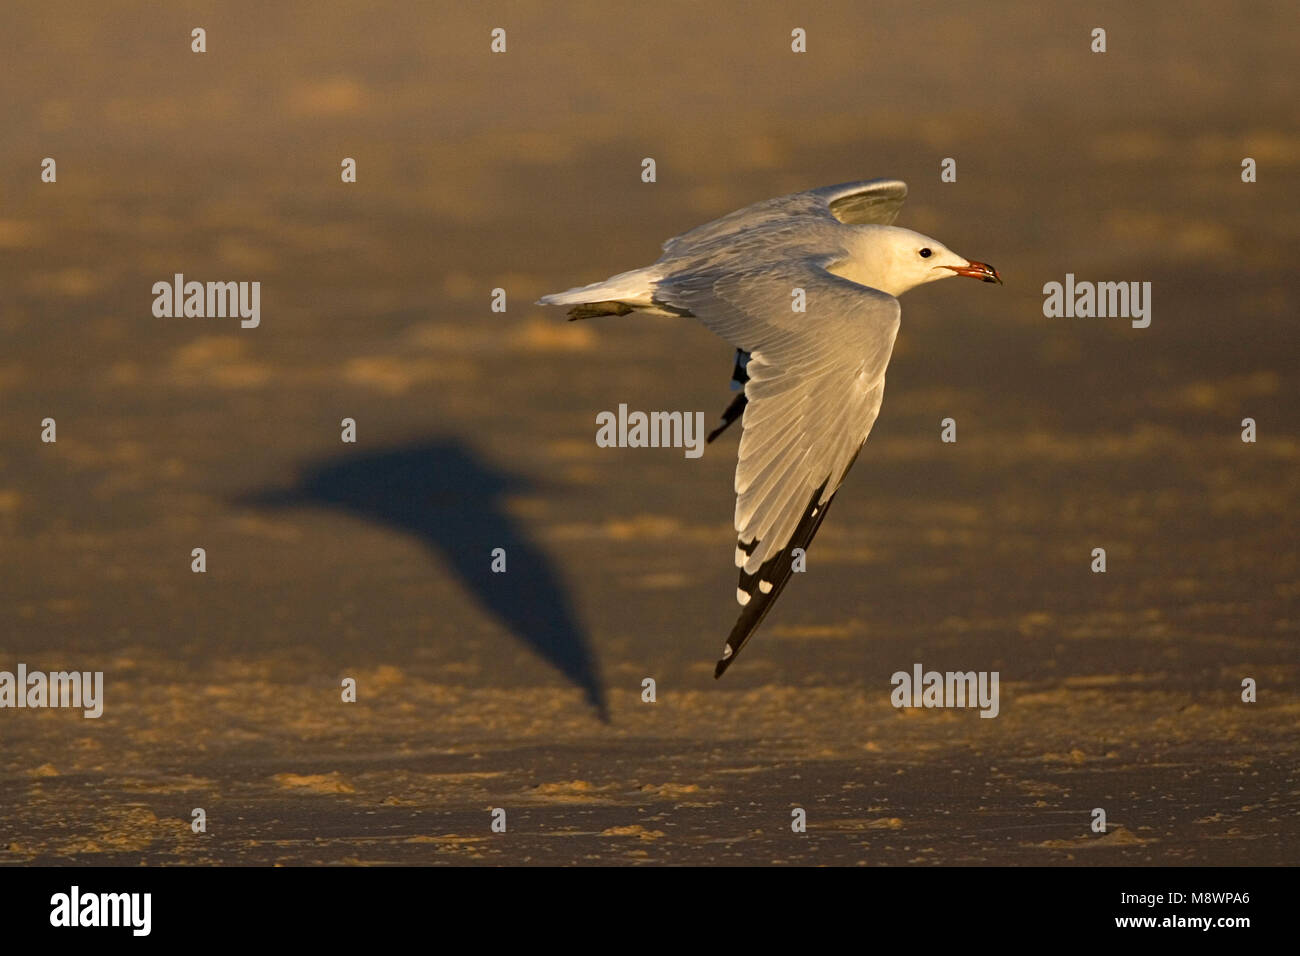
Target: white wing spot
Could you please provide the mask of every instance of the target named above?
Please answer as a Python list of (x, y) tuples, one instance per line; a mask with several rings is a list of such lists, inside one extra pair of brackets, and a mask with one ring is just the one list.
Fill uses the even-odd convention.
[(760, 581), (759, 585), (760, 591), (764, 594), (768, 594), (773, 590), (773, 586), (772, 582), (764, 581)]
[(742, 607), (748, 604), (751, 598), (750, 594), (739, 588), (737, 588), (736, 596), (738, 602)]
[(722, 658), (724, 660), (728, 659), (733, 653), (733, 648), (728, 644), (724, 646)]

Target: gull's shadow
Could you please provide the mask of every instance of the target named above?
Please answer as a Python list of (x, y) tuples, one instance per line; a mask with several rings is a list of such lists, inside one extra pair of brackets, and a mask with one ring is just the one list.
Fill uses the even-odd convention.
[[(441, 554), (476, 598), (519, 638), (579, 687), (604, 721), (608, 719), (605, 699), (585, 633), (576, 620), (550, 561), (505, 510), (504, 495), (528, 489), (528, 482), (484, 463), (458, 441), (442, 440), (335, 459), (306, 467), (293, 488), (242, 498), (241, 503), (257, 506), (321, 506), (337, 508), (414, 535)], [(506, 550), (506, 573), (491, 571), (492, 550), (498, 547)]]

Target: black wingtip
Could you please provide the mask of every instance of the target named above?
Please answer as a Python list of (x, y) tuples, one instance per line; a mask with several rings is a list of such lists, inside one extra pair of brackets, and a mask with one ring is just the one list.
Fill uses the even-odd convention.
[[(724, 654), (715, 667), (715, 679), (719, 678), (734, 662), (762, 623), (792, 575), (793, 548), (806, 549), (823, 521), (834, 498), (834, 492), (823, 502), (821, 498), (828, 482), (824, 481), (813, 493), (797, 528), (785, 546), (768, 560), (754, 574), (747, 574), (741, 569), (739, 593), (747, 594), (739, 615), (726, 642)], [(747, 545), (739, 540), (736, 546), (749, 555), (758, 544), (756, 539)]]
[(747, 403), (747, 398), (744, 392), (740, 392), (733, 399), (723, 413), (721, 423), (707, 436), (706, 443), (711, 443), (718, 437), (736, 420), (742, 415)]

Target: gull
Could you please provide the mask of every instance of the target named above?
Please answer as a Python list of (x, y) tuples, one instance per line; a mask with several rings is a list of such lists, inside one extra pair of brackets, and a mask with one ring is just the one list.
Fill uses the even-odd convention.
[(820, 188), (755, 203), (666, 241), (659, 261), (599, 282), (542, 297), (537, 304), (570, 306), (570, 320), (633, 313), (693, 317), (737, 349), (731, 387), (741, 390), (708, 440), (712, 441), (739, 417), (743, 423), (735, 479), (739, 615), (715, 668), (715, 679), (725, 672), (760, 625), (791, 576), (797, 552), (805, 553), (871, 430), (881, 408), (886, 369), (901, 320), (898, 295), (941, 277), (964, 276), (1002, 284), (993, 266), (961, 257), (933, 238), (893, 225), (908, 192), (904, 181), (879, 178)]

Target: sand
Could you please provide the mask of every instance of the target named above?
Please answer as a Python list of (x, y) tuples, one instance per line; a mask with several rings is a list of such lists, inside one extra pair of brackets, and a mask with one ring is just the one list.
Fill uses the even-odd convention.
[[(1260, 3), (1247, 20), (1205, 4), (1113, 5), (1061, 15), (1014, 3), (906, 8), (872, 22), (863, 4), (819, 4), (812, 14), (668, 3), (622, 10), (585, 2), (559, 16), (508, 3), (445, 14), (327, 5), (307, 23), (257, 4), (98, 11), (20, 3), (0, 44), (6, 62), (0, 160), (0, 667), (104, 671), (104, 715), (96, 721), (66, 710), (0, 710), (0, 864), (1285, 864), (1298, 858), (1297, 482), (1296, 234), (1300, 223), (1294, 6)], [(1000, 269), (1005, 287), (947, 282), (908, 294), (881, 418), (798, 577), (724, 681), (711, 668), (734, 617), (732, 433), (692, 461), (676, 449), (598, 449), (595, 414), (618, 408), (722, 412), (733, 351), (691, 321), (631, 317), (568, 325), (536, 296), (652, 262), (663, 239), (753, 200), (871, 175), (910, 181), (902, 222)], [(893, 708), (890, 675), (913, 667), (1000, 672), (1001, 713)], [(150, 285), (180, 272), (198, 281), (260, 280), (262, 321), (154, 318)], [(1070, 274), (1092, 281), (1151, 281), (1153, 322), (1043, 317), (1042, 286)], [(508, 53), (487, 53), (490, 27), (508, 28)], [(808, 29), (809, 54), (789, 53), (791, 27)], [(1093, 26), (1108, 28), (1109, 53), (1088, 52)], [(58, 184), (38, 181), (42, 157), (57, 158)], [(208, 29), (208, 54), (188, 50), (194, 25)], [(958, 159), (958, 182), (939, 182), (941, 158)], [(358, 159), (357, 184), (339, 182), (345, 156)], [(656, 157), (658, 182), (640, 182), (643, 157)], [(1240, 182), (1245, 156), (1258, 160), (1258, 183)], [(959, 441), (940, 443), (940, 420), (952, 416)], [(44, 417), (57, 420), (57, 444), (39, 441)], [(1244, 417), (1257, 420), (1258, 442), (1240, 441)], [(356, 420), (357, 442), (340, 442), (342, 418)], [(488, 571), (496, 547), (507, 552), (506, 574)], [(492, 289), (507, 290), (507, 312), (491, 312)]]

